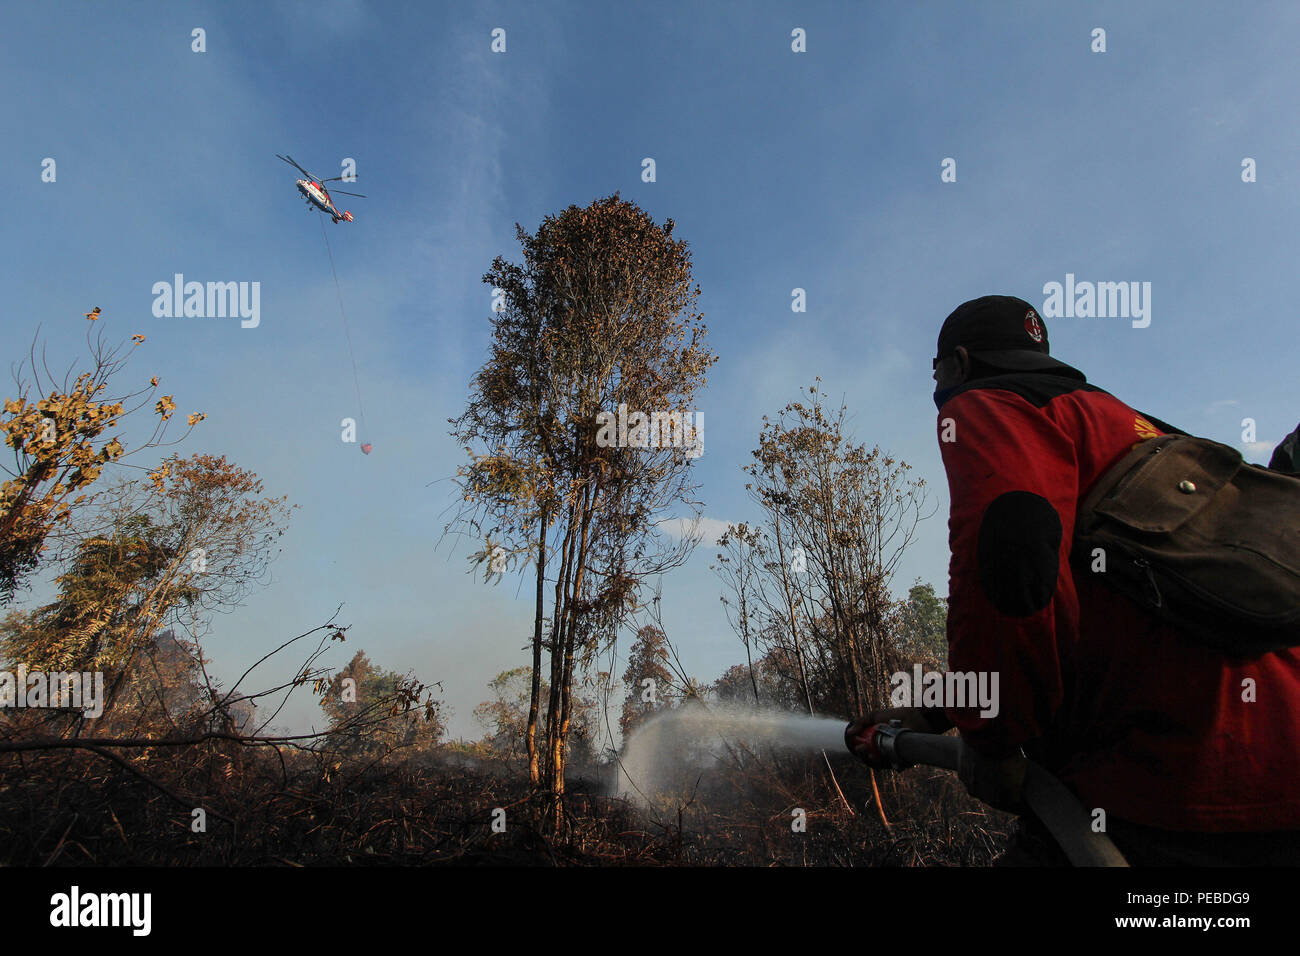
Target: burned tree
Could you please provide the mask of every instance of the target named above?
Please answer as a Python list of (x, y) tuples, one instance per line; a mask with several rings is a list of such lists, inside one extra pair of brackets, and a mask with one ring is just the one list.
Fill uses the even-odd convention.
[(746, 487), (764, 512), (761, 526), (733, 525), (719, 543), (724, 548), (715, 567), (732, 594), (723, 598), (752, 663), (756, 651), (769, 671), (786, 672), (811, 710), (842, 715), (860, 715), (882, 706), (895, 656), (892, 639), (899, 613), (888, 585), (925, 509), (925, 481), (908, 479), (909, 466), (877, 448), (854, 444), (844, 430), (845, 408), (828, 415), (815, 384), (808, 389), (811, 401), (789, 403), (774, 423), (766, 418), (753, 463), (745, 468), (752, 480)]
[[(102, 333), (87, 332), (92, 368), (71, 379), (71, 370), (61, 380), (49, 370), (44, 351), (33, 343), (28, 362), (14, 369), (15, 397), (4, 399), (0, 430), (13, 454), (13, 467), (0, 466), (9, 477), (0, 483), (0, 605), (11, 604), (18, 589), (37, 568), (49, 542), (68, 526), (73, 508), (90, 505), (96, 496), (91, 487), (106, 469), (131, 455), (164, 444), (161, 439), (177, 407), (171, 395), (163, 395), (152, 406), (157, 419), (152, 436), (130, 453), (112, 431), (146, 404), (159, 387), (156, 375), (147, 387), (113, 398), (106, 394), (111, 379), (119, 377), (127, 362), (121, 347), (108, 346)], [(207, 416), (190, 414), (187, 420), (190, 429)], [(144, 335), (132, 335), (132, 349), (145, 341)], [(93, 322), (100, 320), (99, 308), (85, 316)]]
[[(458, 523), (484, 542), (475, 559), (494, 571), (531, 565), (536, 586), (530, 707), (526, 735), (532, 783), (558, 798), (564, 791), (565, 744), (573, 717), (575, 675), (612, 639), (635, 606), (643, 579), (681, 563), (694, 541), (667, 542), (657, 525), (672, 509), (694, 505), (690, 465), (702, 449), (702, 434), (688, 427), (691, 403), (715, 358), (703, 344), (705, 328), (693, 305), (700, 291), (692, 286), (688, 244), (672, 238), (672, 220), (660, 227), (639, 208), (616, 195), (546, 218), (534, 236), (516, 227), (524, 253), (523, 266), (497, 258), (483, 280), (497, 290), (490, 358), (474, 378), (469, 405), (452, 430), (471, 458), (459, 473), (466, 507)], [(549, 686), (542, 727), (542, 651), (549, 655)]]

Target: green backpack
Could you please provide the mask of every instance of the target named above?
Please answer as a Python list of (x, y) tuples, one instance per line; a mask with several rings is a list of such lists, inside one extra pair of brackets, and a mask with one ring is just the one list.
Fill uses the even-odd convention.
[(1077, 512), (1073, 554), (1078, 574), (1095, 573), (1146, 610), (1232, 656), (1249, 657), (1300, 645), (1300, 477), (1246, 463), (1237, 449), (1206, 439), (1183, 434), (1168, 434), (1143, 441), (1108, 470), (1091, 489)]

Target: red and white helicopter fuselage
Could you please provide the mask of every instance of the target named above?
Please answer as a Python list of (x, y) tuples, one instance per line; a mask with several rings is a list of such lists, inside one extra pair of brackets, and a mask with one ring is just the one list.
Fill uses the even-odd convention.
[(355, 220), (349, 211), (339, 211), (333, 202), (327, 190), (319, 183), (309, 179), (298, 179), (296, 183), (297, 187), (311, 205), (332, 216), (333, 222), (345, 221), (350, 222)]
[[(296, 185), (301, 194), (307, 199), (309, 207), (313, 206), (331, 216), (335, 224), (341, 221), (352, 222), (353, 217), (349, 211), (339, 211), (323, 183), (328, 182), (355, 181), (355, 175), (321, 178), (308, 171), (287, 155), (282, 156), (277, 154), (278, 158), (295, 167), (305, 177), (296, 180)], [(353, 193), (340, 189), (336, 192), (360, 198), (366, 198), (361, 194)]]

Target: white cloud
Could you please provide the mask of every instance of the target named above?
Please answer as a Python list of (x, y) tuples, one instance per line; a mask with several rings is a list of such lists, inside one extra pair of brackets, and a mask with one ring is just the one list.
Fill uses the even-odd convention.
[(730, 522), (704, 516), (694, 518), (665, 518), (658, 523), (666, 532), (679, 540), (683, 540), (691, 536), (698, 536), (702, 543), (715, 547), (718, 539), (727, 529)]

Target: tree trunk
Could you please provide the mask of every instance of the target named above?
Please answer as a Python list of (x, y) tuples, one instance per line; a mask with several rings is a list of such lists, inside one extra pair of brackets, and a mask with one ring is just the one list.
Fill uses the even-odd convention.
[[(563, 617), (564, 622), (563, 637), (557, 643), (562, 649), (558, 658), (559, 672), (552, 688), (551, 700), (556, 702), (558, 686), (558, 711), (551, 740), (551, 769), (550, 790), (552, 797), (553, 824), (557, 835), (563, 828), (563, 796), (565, 792), (565, 747), (571, 721), (572, 689), (578, 627), (577, 607), (585, 574), (591, 519), (599, 493), (584, 489), (581, 501), (582, 528), (580, 536), (576, 543), (577, 553), (573, 560), (566, 560)], [(571, 552), (574, 544), (572, 533), (568, 540)], [(571, 522), (577, 518), (576, 507), (571, 513)], [(553, 646), (552, 657), (554, 674), (555, 650)]]
[(568, 511), (565, 536), (561, 550), (561, 569), (556, 582), (549, 653), (550, 661), (550, 683), (546, 727), (546, 760), (542, 772), (542, 785), (553, 794), (558, 784), (562, 791), (563, 781), (557, 779), (557, 770), (562, 778), (561, 762), (556, 756), (559, 738), (564, 650), (569, 623), (569, 580), (572, 575), (576, 505), (570, 504)]
[(540, 519), (539, 542), (538, 547), (535, 616), (532, 652), (532, 666), (529, 708), (526, 731), (526, 744), (529, 768), (530, 785), (536, 789), (540, 781), (539, 755), (537, 749), (537, 722), (540, 702), (541, 656), (543, 637), (544, 603), (544, 591), (546, 556), (547, 514), (544, 508)]

